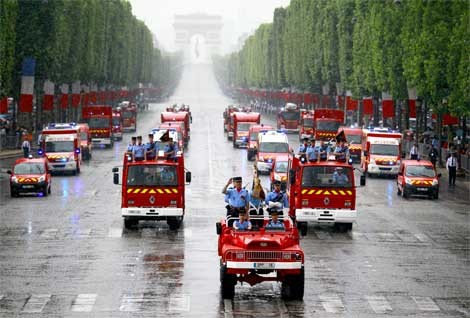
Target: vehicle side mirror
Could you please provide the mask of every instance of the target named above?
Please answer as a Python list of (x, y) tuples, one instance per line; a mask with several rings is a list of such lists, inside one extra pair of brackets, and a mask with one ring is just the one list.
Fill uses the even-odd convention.
[(360, 186), (365, 186), (366, 184), (366, 175), (364, 174), (360, 176)]
[(119, 173), (114, 173), (113, 176), (113, 183), (115, 184), (119, 184)]
[(187, 171), (185, 177), (185, 181), (186, 183), (190, 183), (191, 181), (191, 172), (189, 171)]
[(12, 171), (11, 170), (7, 170), (6, 173), (11, 175), (12, 173)]
[(216, 232), (219, 236), (222, 232), (222, 227), (220, 222), (216, 222)]
[(116, 167), (114, 167), (113, 169), (112, 167), (112, 172), (115, 173), (116, 173), (120, 170)]
[(296, 184), (295, 183), (295, 171), (294, 169), (290, 169), (289, 172), (289, 183), (292, 185)]
[[(438, 173), (437, 177), (439, 178), (443, 175), (441, 173)], [(8, 172), (7, 171), (7, 173), (8, 173)]]

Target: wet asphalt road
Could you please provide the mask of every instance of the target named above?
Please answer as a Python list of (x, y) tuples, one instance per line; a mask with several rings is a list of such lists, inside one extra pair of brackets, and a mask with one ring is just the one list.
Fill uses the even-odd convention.
[[(124, 231), (120, 214), (120, 187), (112, 183), (112, 167), (120, 165), (123, 152), (131, 135), (127, 133), (123, 142), (116, 143), (114, 149), (95, 149), (92, 160), (84, 165), (80, 176), (53, 176), (52, 196), (44, 198), (36, 197), (9, 198), (8, 175), (0, 173), (0, 317), (344, 317), (465, 317), (470, 315), (469, 243), (470, 239), (468, 194), (457, 191), (450, 192), (443, 186), (439, 201), (417, 198), (406, 200), (396, 195), (396, 185), (393, 179), (369, 179), (366, 187), (358, 189), (358, 219), (351, 233), (338, 233), (330, 226), (310, 226), (308, 235), (300, 241), (306, 256), (306, 287), (304, 301), (283, 302), (280, 297), (280, 285), (269, 282), (252, 287), (237, 285), (234, 302), (221, 299), (219, 292), (219, 275), (215, 224), (225, 213), (221, 189), (229, 177), (241, 174), (247, 181), (252, 175), (252, 163), (247, 162), (245, 150), (234, 149), (223, 133), (222, 111), (230, 101), (220, 93), (209, 67), (199, 65), (188, 68), (176, 93), (167, 104), (151, 104), (151, 110), (139, 117), (139, 134), (144, 135), (160, 122), (160, 111), (170, 103), (190, 103), (193, 116), (190, 145), (185, 155), (186, 165), (194, 177), (187, 189), (185, 225), (177, 232), (170, 231), (165, 223), (142, 222), (137, 230)], [(0, 168), (10, 167), (12, 160), (2, 160)], [(291, 134), (292, 147), (297, 150), (297, 136)], [(274, 124), (273, 119), (262, 115), (262, 122)], [(263, 185), (268, 186), (267, 177), (262, 177)]]

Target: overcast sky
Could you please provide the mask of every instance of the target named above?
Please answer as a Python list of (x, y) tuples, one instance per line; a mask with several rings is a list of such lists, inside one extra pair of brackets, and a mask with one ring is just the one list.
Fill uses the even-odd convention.
[(157, 38), (165, 50), (175, 50), (174, 39), (173, 20), (175, 14), (181, 14), (202, 13), (218, 15), (222, 16), (224, 21), (223, 36), (223, 51), (225, 52), (236, 45), (239, 36), (246, 32), (252, 33), (260, 24), (267, 22), (272, 22), (274, 9), (281, 6), (285, 7), (289, 4), (290, 0), (128, 0), (132, 5), (134, 15), (139, 19), (144, 21)]

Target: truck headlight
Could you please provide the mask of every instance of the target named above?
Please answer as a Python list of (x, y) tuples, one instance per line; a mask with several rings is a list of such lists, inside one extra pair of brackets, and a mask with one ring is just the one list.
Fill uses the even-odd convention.
[(39, 182), (44, 182), (45, 180), (45, 176), (41, 176), (40, 178), (39, 176)]
[(438, 179), (437, 181), (436, 179), (432, 181), (432, 185), (435, 186), (437, 186), (439, 184)]
[(370, 159), (369, 164), (374, 164), (375, 165), (376, 164), (375, 159)]
[(291, 253), (289, 252), (283, 252), (282, 255), (282, 259), (285, 260), (291, 260)]
[(406, 184), (411, 185), (412, 183), (411, 184), (411, 179), (407, 178), (405, 178), (405, 182)]
[(236, 252), (236, 259), (239, 260), (243, 260), (244, 258), (244, 254), (245, 256), (244, 252)]
[(12, 176), (11, 180), (13, 183), (17, 183), (18, 181), (16, 176)]

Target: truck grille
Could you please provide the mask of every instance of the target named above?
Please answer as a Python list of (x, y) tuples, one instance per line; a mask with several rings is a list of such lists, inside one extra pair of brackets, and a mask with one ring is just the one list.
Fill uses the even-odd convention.
[(258, 260), (278, 260), (282, 259), (282, 252), (278, 251), (246, 251), (245, 253), (246, 259), (247, 261)]

